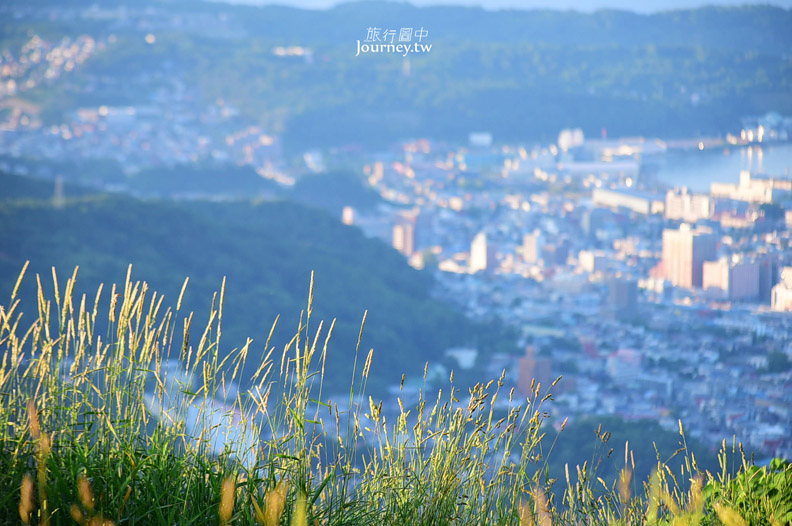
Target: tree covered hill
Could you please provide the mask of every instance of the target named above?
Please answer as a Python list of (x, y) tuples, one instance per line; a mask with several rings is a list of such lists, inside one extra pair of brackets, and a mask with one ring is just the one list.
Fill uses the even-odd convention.
[[(509, 347), (510, 340), (495, 327), (478, 326), (431, 297), (432, 276), (412, 269), (397, 252), (379, 241), (366, 238), (357, 228), (345, 226), (321, 211), (286, 202), (229, 202), (225, 203), (145, 201), (99, 194), (69, 199), (63, 209), (55, 209), (49, 200), (40, 199), (52, 185), (5, 175), (0, 180), (0, 296), (7, 298), (26, 259), (31, 262), (23, 287), (24, 311), (35, 311), (35, 273), (40, 274), (46, 290), (52, 291), (51, 266), (57, 267), (61, 288), (75, 266), (80, 265), (76, 291), (90, 293), (91, 301), (99, 283), (104, 283), (105, 306), (112, 282), (122, 284), (129, 264), (133, 263), (133, 280), (145, 280), (153, 290), (166, 294), (166, 306), (175, 306), (183, 281), (190, 276), (182, 311), (195, 311), (193, 327), (201, 330), (208, 317), (212, 293), (220, 289), (223, 276), (227, 276), (221, 352), (243, 346), (247, 336), (254, 338), (252, 349), (260, 353), (276, 315), (282, 315), (272, 343), (279, 346), (287, 342), (298, 326), (300, 311), (306, 307), (311, 270), (315, 271), (313, 320), (337, 321), (329, 349), (328, 380), (339, 389), (347, 387), (363, 313), (369, 311), (361, 347), (362, 359), (372, 346), (375, 350), (370, 384), (375, 391), (384, 388), (386, 382), (398, 382), (402, 372), (420, 374), (426, 361), (439, 359), (445, 347), (462, 344), (480, 344), (486, 350)], [(256, 359), (248, 362), (255, 369)]]
[[(609, 9), (586, 13), (570, 10), (526, 9), (486, 10), (479, 7), (447, 6), (416, 7), (407, 2), (366, 0), (344, 3), (327, 10), (304, 10), (274, 5), (257, 6), (237, 6), (233, 12), (244, 13), (244, 25), (251, 35), (271, 35), (292, 41), (315, 43), (332, 43), (351, 38), (364, 38), (367, 27), (406, 27), (421, 26), (429, 29), (430, 40), (496, 42), (543, 42), (551, 45), (634, 46), (654, 45), (689, 46), (737, 50), (753, 50), (774, 54), (792, 45), (792, 36), (783, 28), (792, 22), (792, 11), (768, 5), (729, 7), (712, 6), (647, 14)], [(217, 4), (210, 4), (203, 9), (218, 10)]]
[[(0, 47), (17, 48), (30, 30), (53, 38), (65, 34), (114, 35), (114, 43), (75, 71), (67, 83), (39, 86), (24, 95), (42, 105), (44, 119), (56, 124), (77, 106), (97, 104), (145, 104), (151, 89), (139, 88), (144, 79), (179, 77), (207, 102), (223, 100), (239, 108), (243, 118), (282, 136), (286, 151), (353, 143), (376, 148), (407, 137), (465, 140), (469, 131), (488, 130), (499, 140), (552, 140), (563, 127), (582, 127), (587, 135), (598, 135), (604, 127), (610, 135), (643, 135), (671, 137), (738, 132), (741, 117), (773, 111), (792, 114), (792, 31), (792, 11), (772, 6), (712, 7), (644, 15), (610, 9), (589, 14), (570, 11), (532, 10), (493, 11), (464, 7), (417, 7), (399, 2), (356, 2), (318, 11), (275, 6), (244, 6), (207, 2), (149, 2), (141, 4), (122, 2), (142, 23), (102, 25), (79, 14), (91, 4), (74, 4), (75, 15), (66, 22), (45, 18), (46, 9), (26, 8), (28, 15), (0, 36)], [(412, 54), (407, 58), (392, 53), (355, 56), (358, 40), (365, 41), (369, 29), (425, 28), (432, 52)], [(227, 35), (221, 38), (176, 22), (200, 15), (226, 28)], [(281, 56), (272, 51), (280, 46), (300, 46), (311, 51), (309, 55)], [(156, 21), (157, 44), (146, 44), (144, 36)], [(80, 91), (86, 85), (93, 86), (90, 94)]]

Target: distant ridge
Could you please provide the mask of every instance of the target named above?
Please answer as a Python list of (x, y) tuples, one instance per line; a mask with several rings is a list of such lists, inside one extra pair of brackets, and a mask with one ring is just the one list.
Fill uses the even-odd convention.
[(373, 3), (408, 3), (417, 7), (436, 6), (458, 6), (481, 7), (487, 10), (512, 9), (517, 10), (545, 9), (562, 10), (574, 10), (584, 12), (614, 9), (644, 13), (654, 13), (672, 10), (693, 9), (708, 6), (769, 5), (790, 8), (792, 4), (789, 0), (779, 0), (764, 2), (746, 2), (739, 0), (700, 0), (694, 4), (680, 0), (649, 0), (638, 2), (630, 0), (594, 0), (590, 1), (572, 0), (412, 0), (408, 2), (383, 0), (367, 0), (346, 2), (342, 0), (209, 0), (215, 2), (243, 5), (283, 5), (305, 9), (325, 9), (344, 4)]

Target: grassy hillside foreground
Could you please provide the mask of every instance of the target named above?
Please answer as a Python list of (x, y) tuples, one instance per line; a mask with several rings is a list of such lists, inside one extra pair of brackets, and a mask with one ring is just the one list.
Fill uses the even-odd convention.
[[(267, 525), (624, 524), (788, 524), (792, 518), (792, 465), (777, 459), (768, 467), (753, 467), (736, 445), (722, 445), (720, 473), (701, 472), (687, 448), (680, 422), (682, 468), (674, 471), (662, 464), (648, 481), (633, 480), (631, 451), (625, 448), (623, 468), (615, 480), (604, 481), (586, 466), (568, 466), (564, 480), (547, 480), (540, 442), (547, 429), (542, 405), (553, 395), (539, 387), (527, 400), (504, 390), (498, 379), (477, 386), (468, 392), (425, 393), (416, 408), (399, 405), (398, 417), (387, 421), (381, 404), (364, 395), (372, 356), (360, 353), (348, 400), (331, 402), (323, 398), (323, 377), (332, 327), (317, 322), (313, 314), (312, 290), (299, 327), (291, 341), (267, 341), (265, 358), (257, 363), (250, 389), (235, 392), (233, 385), (248, 360), (248, 345), (222, 357), (219, 352), (225, 290), (221, 289), (204, 325), (181, 310), (182, 291), (175, 305), (163, 305), (162, 297), (128, 275), (124, 285), (84, 296), (74, 295), (75, 276), (65, 281), (53, 276), (26, 276), (15, 283), (9, 303), (0, 308), (0, 397), (0, 521), (4, 524), (263, 524)], [(31, 279), (37, 282), (37, 312), (20, 313), (20, 283)], [(41, 280), (53, 281), (54, 296), (46, 297)], [(509, 398), (508, 410), (496, 410), (495, 399)], [(99, 309), (100, 297), (110, 295), (110, 307)], [(105, 334), (95, 331), (104, 319), (109, 326)]]

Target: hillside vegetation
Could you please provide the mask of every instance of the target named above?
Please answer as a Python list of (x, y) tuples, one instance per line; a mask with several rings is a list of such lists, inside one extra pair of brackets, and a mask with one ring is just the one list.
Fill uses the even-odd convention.
[[(44, 107), (44, 119), (56, 124), (72, 109), (101, 101), (108, 104), (146, 104), (148, 90), (139, 85), (155, 76), (180, 78), (206, 102), (223, 100), (242, 111), (246, 121), (260, 123), (270, 132), (282, 135), (286, 151), (299, 153), (309, 148), (352, 143), (374, 148), (413, 136), (466, 141), (469, 131), (490, 130), (498, 141), (554, 140), (562, 127), (582, 127), (587, 136), (598, 136), (604, 127), (611, 136), (641, 135), (670, 137), (739, 133), (740, 118), (770, 111), (792, 114), (791, 10), (768, 6), (710, 7), (645, 15), (605, 9), (591, 14), (543, 10), (495, 11), (452, 6), (419, 8), (400, 2), (354, 2), (321, 12), (274, 6), (261, 7), (183, 2), (151, 2), (148, 8), (165, 21), (202, 15), (217, 18), (233, 37), (214, 37), (173, 24), (157, 28), (157, 46), (147, 45), (138, 27), (121, 25), (112, 29), (117, 41), (73, 73), (72, 82), (38, 87), (24, 95)], [(431, 52), (403, 57), (397, 54), (355, 55), (358, 41), (366, 40), (369, 27), (427, 29)], [(20, 25), (49, 37), (80, 32), (107, 37), (108, 27), (79, 17), (65, 24), (33, 16)], [(311, 50), (311, 60), (273, 55), (275, 46), (301, 46)], [(13, 49), (20, 44), (19, 28), (8, 28), (0, 42)], [(111, 77), (113, 84), (98, 83), (88, 95), (78, 87)], [(147, 9), (137, 3), (117, 2), (133, 9)]]
[[(212, 304), (212, 295), (226, 277), (226, 322), (223, 332), (236, 347), (252, 337), (251, 355), (260, 359), (273, 319), (283, 316), (274, 337), (284, 339), (297, 326), (311, 272), (317, 271), (316, 289), (321, 298), (314, 307), (316, 316), (329, 322), (336, 320), (325, 382), (333, 389), (343, 389), (347, 385), (354, 356), (348, 352), (357, 340), (364, 312), (371, 326), (361, 343), (366, 351), (373, 346), (379, 351), (371, 367), (372, 387), (379, 392), (400, 380), (402, 372), (419, 374), (427, 361), (441, 360), (444, 349), (457, 345), (477, 345), (485, 352), (515, 350), (510, 335), (498, 327), (472, 323), (449, 306), (431, 298), (432, 276), (409, 267), (399, 253), (377, 240), (367, 239), (358, 228), (344, 226), (335, 218), (317, 210), (287, 202), (178, 202), (136, 199), (100, 194), (68, 198), (64, 209), (55, 209), (46, 193), (52, 184), (3, 175), (0, 182), (6, 197), (0, 205), (0, 297), (8, 297), (15, 278), (26, 261), (30, 261), (29, 273), (50, 276), (52, 267), (69, 270), (80, 267), (76, 293), (93, 293), (101, 282), (107, 287), (122, 280), (131, 262), (136, 276), (173, 302), (187, 276), (191, 283), (183, 299), (185, 311), (205, 312)], [(23, 283), (24, 312), (35, 312), (35, 280)], [(225, 355), (231, 346), (220, 349)]]

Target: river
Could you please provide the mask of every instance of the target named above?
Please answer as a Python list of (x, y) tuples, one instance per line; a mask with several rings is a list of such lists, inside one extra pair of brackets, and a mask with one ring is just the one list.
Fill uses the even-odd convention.
[(792, 173), (792, 143), (778, 143), (770, 145), (766, 144), (761, 146), (720, 148), (668, 153), (664, 164), (660, 166), (655, 176), (658, 181), (673, 186), (687, 186), (690, 190), (698, 192), (708, 192), (711, 182), (738, 182), (740, 170), (751, 170), (755, 173), (765, 173), (772, 176), (789, 177)]

